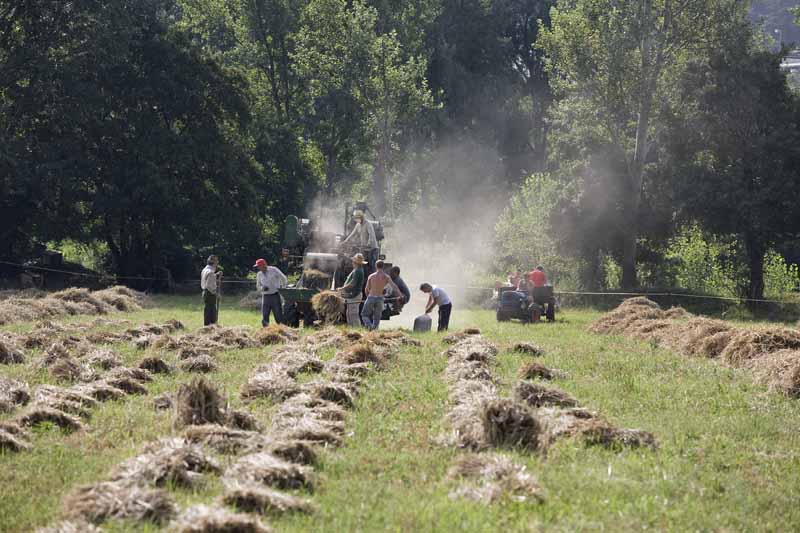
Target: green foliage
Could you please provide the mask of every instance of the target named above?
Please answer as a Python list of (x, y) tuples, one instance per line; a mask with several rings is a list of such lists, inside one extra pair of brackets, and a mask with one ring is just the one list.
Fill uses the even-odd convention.
[(559, 252), (553, 234), (553, 228), (550, 222), (550, 213), (562, 194), (559, 183), (546, 174), (534, 174), (528, 178), (517, 193), (512, 198), (509, 205), (499, 218), (495, 228), (495, 251), (499, 268), (503, 273), (515, 269), (529, 271), (539, 264), (544, 265), (550, 279), (562, 289), (579, 287), (580, 274), (579, 263)]
[(683, 227), (672, 240), (665, 253), (665, 259), (671, 262), (676, 287), (689, 290), (696, 293), (730, 297), (737, 297), (738, 293), (736, 263), (730, 260), (738, 253), (738, 243), (718, 239), (713, 236), (704, 235), (698, 225)]
[(765, 294), (766, 298), (774, 298), (783, 299), (800, 290), (800, 270), (797, 264), (787, 264), (783, 256), (773, 250), (769, 250), (765, 256), (764, 261), (764, 272)]

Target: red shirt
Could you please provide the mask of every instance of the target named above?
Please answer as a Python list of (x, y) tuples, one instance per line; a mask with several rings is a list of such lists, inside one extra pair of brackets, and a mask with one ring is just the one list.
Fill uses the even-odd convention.
[(528, 279), (531, 284), (535, 287), (541, 287), (546, 286), (547, 280), (546, 274), (542, 271), (538, 270), (534, 270), (528, 274)]

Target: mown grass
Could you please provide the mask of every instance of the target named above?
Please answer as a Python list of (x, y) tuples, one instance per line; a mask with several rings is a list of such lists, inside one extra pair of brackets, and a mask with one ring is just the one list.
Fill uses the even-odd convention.
[[(543, 504), (507, 502), (490, 506), (451, 500), (446, 473), (457, 452), (436, 443), (444, 427), (447, 391), (442, 375), (445, 364), (438, 334), (423, 335), (424, 347), (404, 350), (388, 371), (371, 376), (347, 422), (348, 435), (344, 447), (323, 453), (317, 490), (309, 496), (319, 509), (314, 515), (271, 517), (265, 520), (279, 531), (463, 530), (467, 531), (608, 529), (709, 530), (788, 530), (800, 523), (800, 432), (800, 402), (769, 393), (753, 384), (745, 372), (719, 366), (710, 361), (682, 357), (644, 343), (586, 333), (586, 326), (599, 315), (595, 311), (567, 309), (557, 324), (530, 326), (495, 322), (491, 312), (454, 312), (454, 326), (476, 325), (503, 348), (522, 340), (537, 342), (547, 350), (542, 363), (568, 372), (568, 377), (554, 383), (620, 426), (641, 428), (654, 432), (660, 443), (658, 451), (591, 448), (574, 441), (561, 441), (543, 457), (513, 454), (537, 475), (547, 498)], [(155, 379), (148, 396), (107, 404), (95, 409), (88, 433), (65, 436), (55, 429), (40, 431), (34, 439), (34, 452), (0, 455), (0, 530), (25, 531), (51, 522), (59, 516), (61, 498), (75, 485), (101, 479), (116, 463), (136, 454), (143, 443), (172, 433), (170, 415), (152, 410), (152, 397), (192, 377), (181, 372)], [(268, 359), (267, 350), (225, 351), (212, 378), (238, 406), (238, 389), (255, 367)], [(201, 315), (196, 299), (159, 299), (157, 308), (125, 316), (137, 322), (179, 318), (191, 328), (199, 326)], [(495, 372), (509, 388), (526, 356), (502, 351)], [(198, 491), (174, 490), (179, 503), (210, 502), (222, 491), (219, 481), (214, 479)], [(257, 313), (225, 308), (221, 323), (258, 325)], [(37, 383), (45, 377), (24, 367), (9, 367), (5, 372)], [(261, 402), (248, 407), (265, 423), (270, 419), (270, 405)], [(114, 522), (109, 531), (143, 530), (140, 525)], [(125, 358), (132, 363), (142, 355), (125, 347)]]

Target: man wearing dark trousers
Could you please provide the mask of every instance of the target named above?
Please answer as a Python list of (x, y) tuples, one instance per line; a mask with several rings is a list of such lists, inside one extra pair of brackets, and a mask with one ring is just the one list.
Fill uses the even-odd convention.
[(207, 258), (207, 265), (203, 270), (201, 274), (201, 284), (204, 306), (204, 325), (206, 326), (217, 323), (218, 319), (218, 299), (220, 280), (223, 272), (217, 272), (219, 261), (218, 256), (212, 255)]
[(429, 295), (425, 313), (428, 314), (437, 306), (439, 307), (438, 316), (438, 326), (437, 331), (447, 331), (449, 327), (449, 322), (452, 309), (452, 304), (450, 299), (446, 292), (441, 288), (432, 286), (428, 283), (423, 283), (420, 287), (421, 291)]
[(262, 295), (262, 326), (265, 327), (269, 325), (269, 317), (271, 311), (277, 323), (283, 323), (282, 304), (279, 289), (287, 287), (287, 278), (277, 267), (269, 266), (265, 259), (258, 259), (253, 267), (258, 270), (256, 282), (258, 292)]

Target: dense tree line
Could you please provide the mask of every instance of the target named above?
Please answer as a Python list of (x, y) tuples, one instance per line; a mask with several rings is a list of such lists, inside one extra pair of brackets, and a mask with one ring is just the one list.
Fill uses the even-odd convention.
[[(780, 2), (725, 0), (247, 0), (79, 0), (66, 2), (0, 0), (0, 257), (27, 260), (37, 244), (65, 240), (102, 247), (106, 268), (118, 274), (151, 275), (164, 266), (180, 277), (211, 250), (226, 256), (226, 266), (246, 265), (253, 254), (278, 250), (282, 220), (290, 213), (305, 213), (315, 198), (369, 198), (375, 211), (387, 218), (414, 222), (407, 239), (454, 239), (491, 234), (500, 269), (545, 259), (575, 285), (597, 288), (618, 282), (625, 287), (676, 282), (669, 246), (685, 228), (696, 228), (709, 238), (735, 242), (727, 259), (740, 266), (741, 294), (756, 297), (764, 294), (764, 258), (798, 239), (798, 103), (779, 68), (780, 55), (753, 20), (789, 12)], [(618, 281), (608, 273), (619, 267)]]

